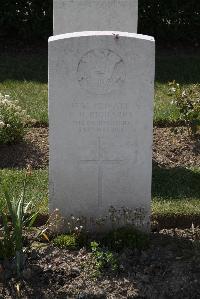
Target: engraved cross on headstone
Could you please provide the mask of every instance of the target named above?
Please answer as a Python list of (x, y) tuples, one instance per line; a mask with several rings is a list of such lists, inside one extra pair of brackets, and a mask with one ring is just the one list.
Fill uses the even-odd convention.
[(101, 139), (102, 138), (98, 137), (98, 155), (97, 159), (91, 159), (81, 160), (81, 162), (88, 163), (95, 163), (98, 167), (98, 206), (102, 206), (103, 190), (103, 165), (104, 163), (109, 164), (114, 164), (120, 162), (124, 161), (123, 160), (115, 159), (104, 159), (102, 158), (101, 143)]

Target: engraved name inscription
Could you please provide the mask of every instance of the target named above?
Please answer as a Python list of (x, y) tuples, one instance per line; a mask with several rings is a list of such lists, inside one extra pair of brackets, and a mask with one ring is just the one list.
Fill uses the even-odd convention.
[(76, 129), (78, 129), (79, 133), (90, 132), (108, 132), (119, 133), (124, 131), (130, 126), (132, 118), (132, 112), (130, 111), (128, 103), (102, 103), (98, 102), (94, 103), (81, 102), (77, 102), (73, 101), (72, 105), (74, 113), (74, 117), (73, 124)]
[(125, 66), (123, 60), (119, 55), (108, 49), (93, 49), (83, 55), (81, 59), (78, 64), (77, 72), (77, 76), (80, 86), (87, 90), (87, 91), (91, 92), (95, 94), (104, 94), (109, 92), (115, 89), (120, 87), (123, 83), (125, 79)]

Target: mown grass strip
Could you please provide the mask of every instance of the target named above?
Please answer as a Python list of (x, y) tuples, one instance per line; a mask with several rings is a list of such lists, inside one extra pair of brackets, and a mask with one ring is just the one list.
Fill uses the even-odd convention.
[[(155, 167), (153, 170), (152, 191), (152, 213), (155, 215), (161, 215), (165, 216), (174, 215), (200, 215), (200, 168), (192, 169), (181, 168), (171, 169), (167, 169)], [(36, 210), (38, 209), (41, 213), (47, 213), (48, 209), (48, 174), (47, 170), (33, 170), (27, 188), (27, 200), (31, 200), (34, 202)], [(22, 188), (22, 184), (25, 174), (25, 170), (9, 170), (5, 169), (0, 171), (0, 176), (1, 180), (6, 180), (10, 186), (10, 190), (15, 197), (19, 195)], [(0, 198), (4, 197), (3, 196), (1, 188), (0, 189)]]
[(183, 215), (200, 214), (200, 168), (182, 168), (180, 167), (168, 169), (155, 166), (153, 169), (152, 184), (152, 210), (153, 214), (162, 215), (170, 215), (168, 214), (177, 215)]
[(31, 51), (25, 52), (19, 51), (14, 53), (12, 52), (6, 52), (0, 53), (0, 65), (1, 69), (0, 76), (0, 92), (10, 94), (12, 98), (19, 100), (20, 105), (30, 114), (32, 118), (36, 119), (40, 124), (48, 124), (48, 87), (47, 89), (48, 74), (47, 51), (43, 50), (39, 50), (32, 52)]
[[(26, 198), (27, 202), (31, 201), (34, 203), (35, 209), (41, 213), (46, 213), (48, 210), (48, 174), (47, 170), (34, 170), (33, 172), (32, 170), (32, 175), (27, 177), (27, 181)], [(10, 193), (12, 194), (13, 198), (18, 198), (22, 192), (23, 182), (25, 178), (25, 170), (14, 170), (2, 169), (4, 170), (0, 170), (0, 183), (1, 185), (3, 181), (8, 184)], [(3, 192), (1, 186), (0, 184), (0, 186), (0, 201), (4, 196)]]

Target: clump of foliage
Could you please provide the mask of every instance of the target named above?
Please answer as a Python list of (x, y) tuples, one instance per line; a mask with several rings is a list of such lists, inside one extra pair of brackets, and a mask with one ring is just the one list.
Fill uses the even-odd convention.
[(125, 248), (136, 249), (143, 249), (147, 247), (149, 242), (149, 238), (147, 234), (143, 232), (138, 230), (132, 226), (128, 226), (123, 227), (110, 231), (104, 238), (104, 243), (110, 248), (114, 250), (119, 251)]
[(23, 190), (21, 194), (18, 199), (12, 197), (9, 191), (8, 185), (3, 182), (2, 184), (2, 188), (4, 192), (4, 197), (0, 201), (0, 217), (2, 224), (0, 227), (0, 258), (3, 259), (10, 258), (14, 258), (16, 262), (16, 269), (19, 276), (21, 270), (23, 266), (23, 245), (24, 241), (23, 232), (26, 227), (31, 227), (36, 218), (37, 213), (33, 213), (29, 216), (26, 215), (30, 209), (31, 202), (27, 203), (25, 201), (25, 195), (27, 180), (25, 177), (24, 183)]
[(179, 84), (174, 81), (170, 83), (169, 82), (170, 88), (170, 92), (174, 98), (171, 104), (175, 104), (179, 111), (181, 120), (183, 120), (188, 128), (189, 133), (192, 135), (196, 135), (200, 126), (200, 88), (198, 85), (194, 85), (191, 87), (186, 89)]
[(118, 268), (118, 262), (116, 258), (112, 252), (105, 247), (100, 247), (100, 244), (95, 241), (93, 241), (90, 246), (91, 246), (92, 255), (94, 258), (94, 264), (93, 264), (95, 272), (94, 274), (95, 276), (99, 276), (103, 271), (107, 270), (116, 271)]
[(68, 249), (73, 250), (77, 248), (78, 248), (78, 241), (75, 235), (73, 234), (63, 234), (61, 235), (60, 235), (54, 238), (53, 243), (54, 245), (64, 249)]
[(0, 144), (9, 144), (18, 142), (22, 140), (24, 136), (25, 132), (25, 127), (29, 124), (35, 122), (35, 120), (32, 120), (30, 116), (27, 114), (26, 110), (22, 110), (22, 109), (19, 105), (17, 100), (14, 101), (10, 99), (9, 95), (2, 95), (0, 92)]
[(80, 248), (87, 245), (87, 235), (84, 233), (83, 232), (79, 233), (73, 232), (75, 233), (63, 234), (57, 235), (53, 240), (53, 244), (56, 246), (60, 247), (60, 248), (72, 250)]

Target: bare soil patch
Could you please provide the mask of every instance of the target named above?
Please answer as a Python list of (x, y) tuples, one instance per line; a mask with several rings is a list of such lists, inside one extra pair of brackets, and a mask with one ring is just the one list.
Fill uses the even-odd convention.
[[(195, 139), (188, 135), (187, 129), (183, 127), (178, 127), (178, 133), (174, 133), (174, 128), (158, 128), (154, 127), (153, 152), (153, 159), (155, 163), (165, 167), (178, 167), (176, 166), (187, 167), (196, 166), (200, 167), (200, 138), (195, 138)], [(26, 134), (24, 142), (14, 145), (0, 145), (0, 168), (26, 168), (30, 164), (35, 169), (48, 167), (49, 154), (48, 137), (48, 128), (32, 128)]]
[[(71, 251), (55, 247), (51, 244), (37, 243), (28, 251), (26, 263), (26, 267), (23, 273), (23, 278), (19, 281), (12, 274), (11, 270), (2, 263), (0, 275), (0, 299), (17, 298), (57, 299), (66, 298), (128, 298), (168, 298), (193, 299), (200, 298), (200, 228), (193, 228), (192, 229), (182, 230), (178, 229), (164, 230), (150, 235), (150, 244), (148, 248), (142, 251), (130, 249), (126, 249), (119, 253), (115, 253), (119, 264), (119, 269), (115, 272), (104, 271), (99, 277), (93, 277), (93, 265), (91, 253), (89, 249), (84, 248), (75, 251)], [(20, 289), (20, 297), (17, 297), (17, 283), (19, 283)]]
[(7, 145), (0, 145), (0, 168), (27, 168), (28, 165), (30, 165), (35, 169), (42, 168), (46, 168), (48, 165), (48, 153), (49, 149), (48, 142), (48, 128), (32, 128), (28, 130), (23, 142), (17, 144)]
[(200, 167), (200, 136), (195, 138), (191, 137), (188, 133), (187, 128), (183, 127), (179, 127), (177, 128), (154, 128), (153, 141), (153, 158), (155, 162), (161, 166), (168, 167), (178, 167), (176, 166), (183, 167), (193, 167), (197, 166)]

